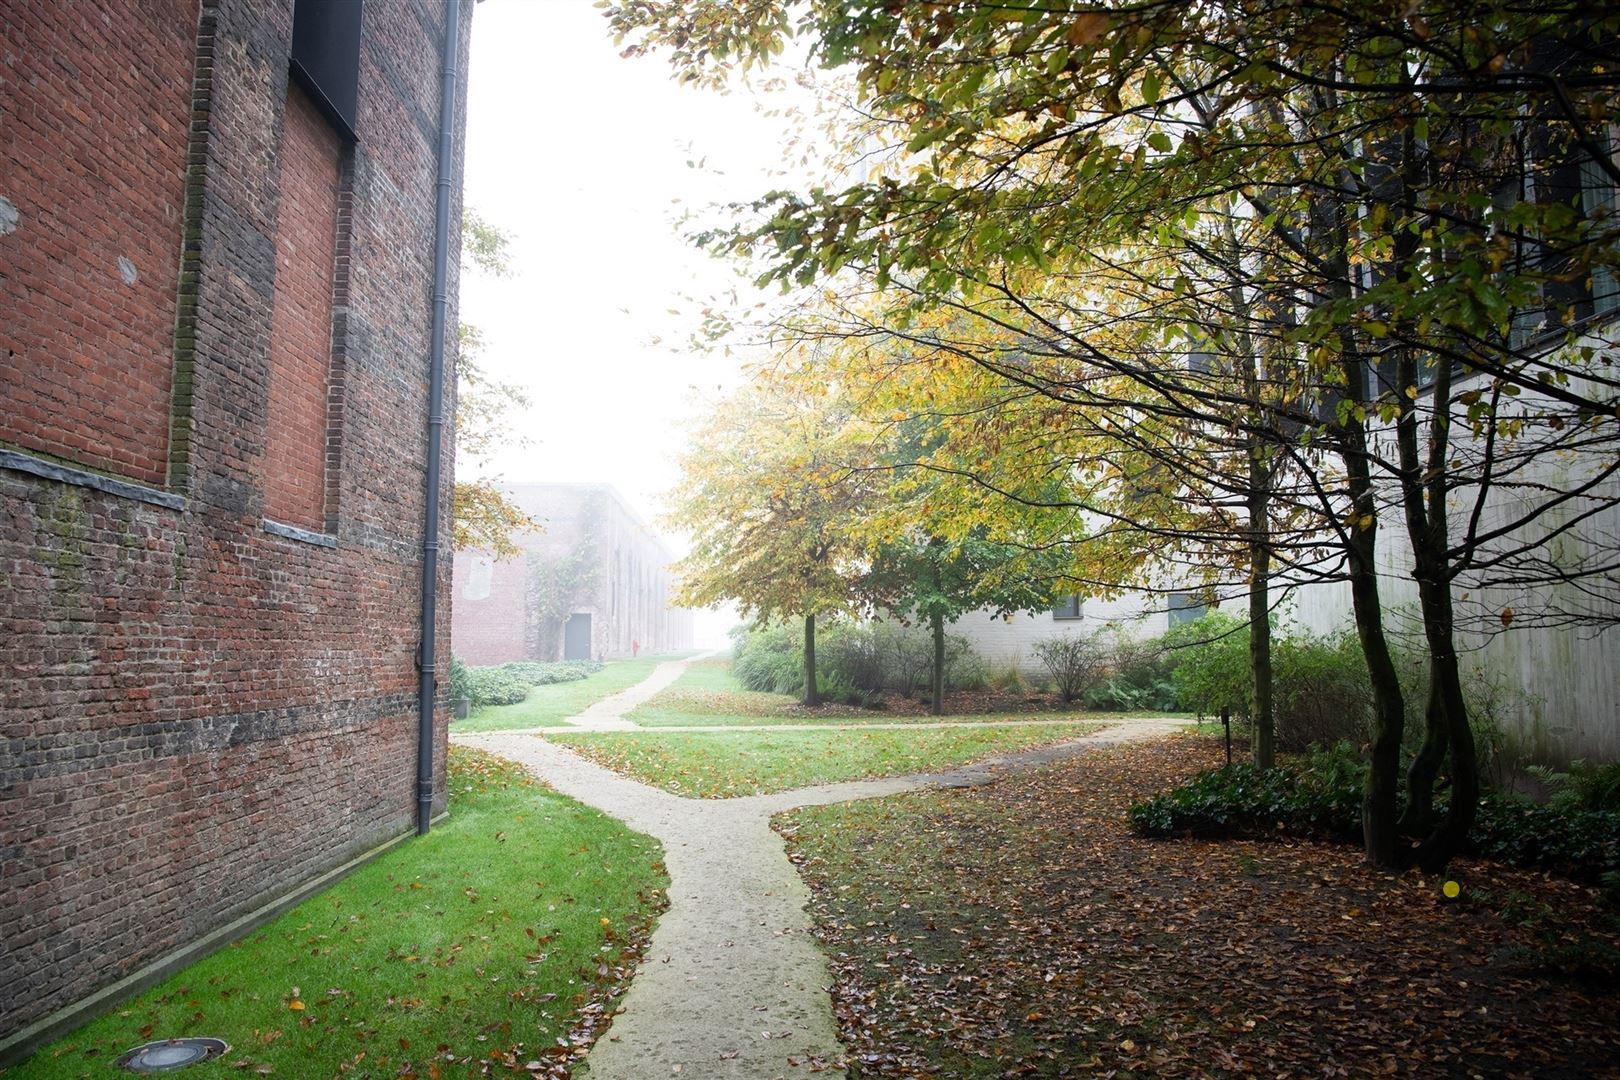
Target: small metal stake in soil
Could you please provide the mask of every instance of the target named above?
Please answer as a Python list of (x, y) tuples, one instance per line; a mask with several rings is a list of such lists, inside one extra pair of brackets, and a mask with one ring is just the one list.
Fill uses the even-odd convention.
[(136, 1047), (123, 1054), (115, 1064), (132, 1072), (143, 1074), (171, 1071), (219, 1057), (229, 1050), (228, 1044), (216, 1038), (186, 1038), (151, 1042)]

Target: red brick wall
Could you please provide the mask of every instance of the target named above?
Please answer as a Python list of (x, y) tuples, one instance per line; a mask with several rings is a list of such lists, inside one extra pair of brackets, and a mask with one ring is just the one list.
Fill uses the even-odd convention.
[(328, 378), (332, 354), (332, 301), (342, 140), (300, 87), (293, 83), (288, 89), (279, 159), (279, 201), (275, 241), (276, 275), (271, 331), (268, 435), (264, 465), (265, 517), (317, 531), (325, 529), (325, 474)]
[[(422, 565), (438, 42), (444, 6), (411, 0), (366, 0), (356, 144), (346, 193), (350, 246), (334, 321), (343, 388), (342, 455), (327, 472), (337, 511), (321, 544), (267, 530), (275, 502), (267, 490), (274, 433), (272, 342), (277, 305), (278, 178), (300, 121), (285, 125), (293, 0), (202, 0), (202, 8), (148, 0), (63, 5), (54, 0), (6, 0), (0, 7), (7, 35), (0, 71), (6, 94), (33, 93), (13, 71), (56, 54), (49, 35), (83, 33), (104, 50), (74, 75), (91, 84), (163, 66), (164, 99), (183, 103), (177, 116), (128, 103), (153, 139), (195, 130), (181, 192), (171, 179), (45, 159), (13, 136), (10, 112), (0, 122), (8, 159), (0, 174), (0, 193), (22, 211), (17, 232), (0, 235), (0, 255), (20, 283), (45, 279), (61, 252), (26, 235), (44, 219), (28, 209), (61, 174), (60, 229), (97, 220), (122, 201), (161, 217), (176, 207), (167, 268), (139, 280), (162, 279), (160, 355), (184, 377), (185, 404), (176, 414), (188, 465), (169, 492), (51, 478), (7, 455), (0, 462), (0, 1039), (411, 826), (415, 810), (417, 646)], [(120, 95), (98, 92), (80, 118), (64, 114), (54, 137), (65, 146), (97, 145), (103, 120), (125, 107)], [(449, 558), (441, 559), (437, 653), (448, 663), (451, 601)], [(49, 354), (77, 355), (79, 323), (58, 323), (40, 338)], [(445, 806), (443, 690), (435, 728), (437, 808)], [(447, 446), (439, 545), (449, 551), (451, 457)], [(183, 40), (188, 62), (170, 73), (153, 43)], [(472, 5), (464, 3), (459, 69), (465, 73)], [(109, 389), (80, 379), (83, 400), (101, 406)], [(80, 314), (88, 333), (100, 313), (89, 303)]]
[(165, 482), (176, 305), (198, 0), (8, 0), (0, 9), (4, 35), (4, 109), (0, 113), (0, 192), (17, 210), (16, 229), (0, 239), (0, 443), (153, 484)]
[(477, 563), (490, 557), (481, 552), (457, 552), (454, 559), (454, 653), (464, 663), (475, 666), (495, 665), (528, 659), (525, 637), (527, 620), (526, 610), (527, 578), (525, 560), (522, 555), (497, 562), (484, 571), (479, 571)]

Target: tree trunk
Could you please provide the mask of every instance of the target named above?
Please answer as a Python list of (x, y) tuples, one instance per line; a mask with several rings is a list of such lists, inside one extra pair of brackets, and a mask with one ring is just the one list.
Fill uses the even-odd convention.
[(1417, 856), (1419, 867), (1429, 873), (1440, 873), (1459, 851), (1466, 840), (1476, 815), (1480, 784), (1476, 751), (1461, 685), (1460, 667), (1453, 640), (1454, 632), (1450, 588), (1444, 581), (1420, 586), (1420, 594), (1431, 593), (1423, 602), (1426, 637), (1431, 653), (1431, 707), (1438, 705), (1449, 742), (1452, 788), (1447, 813), (1420, 845)]
[[(1356, 629), (1368, 670), (1373, 700), (1373, 739), (1362, 812), (1364, 848), (1367, 859), (1376, 866), (1404, 870), (1410, 852), (1401, 841), (1398, 818), (1401, 743), (1404, 732), (1404, 697), (1383, 625), (1377, 578), (1376, 551), (1378, 527), (1364, 420), (1353, 419), (1341, 430), (1339, 452), (1345, 466), (1351, 505), (1343, 520), (1348, 572)], [(1364, 377), (1362, 356), (1347, 350), (1343, 362), (1348, 396), (1360, 407), (1365, 397), (1359, 381)]]
[(807, 614), (804, 620), (804, 665), (805, 687), (802, 702), (806, 707), (813, 707), (820, 704), (816, 678), (815, 645), (815, 614)]
[(1270, 554), (1268, 528), (1267, 486), (1269, 482), (1265, 462), (1261, 459), (1259, 444), (1252, 442), (1250, 449), (1248, 505), (1250, 522), (1249, 551), (1251, 563), (1249, 601), (1249, 646), (1252, 677), (1252, 748), (1255, 762), (1260, 769), (1269, 770), (1275, 766), (1275, 733), (1273, 700), (1272, 639), (1269, 608)]
[[(1403, 869), (1408, 854), (1400, 840), (1397, 811), (1400, 774), (1400, 747), (1405, 724), (1403, 695), (1383, 625), (1376, 564), (1377, 510), (1371, 475), (1371, 458), (1367, 442), (1366, 358), (1351, 331), (1340, 332), (1338, 360), (1349, 411), (1336, 426), (1335, 439), (1345, 470), (1350, 507), (1340, 520), (1357, 634), (1364, 653), (1373, 699), (1373, 740), (1362, 810), (1364, 849), (1368, 861), (1384, 868)], [(1311, 199), (1310, 218), (1322, 242), (1327, 298), (1337, 301), (1351, 300), (1358, 278), (1349, 263), (1351, 220), (1356, 211), (1341, 197), (1325, 195)], [(1356, 180), (1343, 175), (1343, 191), (1356, 190)]]
[(1449, 739), (1448, 728), (1438, 682), (1434, 679), (1431, 660), (1430, 682), (1425, 713), (1425, 730), (1423, 742), (1407, 771), (1407, 803), (1399, 825), (1403, 836), (1421, 835), (1433, 828), (1433, 787), (1446, 756)]
[(944, 671), (945, 661), (945, 642), (944, 621), (942, 613), (936, 611), (930, 616), (933, 642), (933, 662), (931, 676), (931, 714), (937, 716), (943, 715), (943, 697), (945, 685)]
[(1400, 749), (1404, 727), (1404, 702), (1401, 687), (1384, 632), (1374, 561), (1376, 524), (1353, 528), (1349, 556), (1350, 583), (1357, 633), (1367, 663), (1374, 704), (1374, 727), (1370, 765), (1363, 801), (1363, 831), (1365, 855), (1376, 866), (1403, 870), (1408, 855), (1400, 841), (1397, 817)]

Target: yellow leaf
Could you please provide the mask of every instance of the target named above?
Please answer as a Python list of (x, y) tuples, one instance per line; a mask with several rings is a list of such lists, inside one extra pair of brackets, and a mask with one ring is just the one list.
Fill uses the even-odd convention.
[(293, 1011), (303, 1011), (306, 1007), (302, 1001), (298, 999), (293, 999), (289, 1004), (289, 1009)]

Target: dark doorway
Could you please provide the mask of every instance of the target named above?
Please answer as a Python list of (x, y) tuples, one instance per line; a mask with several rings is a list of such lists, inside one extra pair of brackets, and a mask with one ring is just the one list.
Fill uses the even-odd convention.
[(570, 616), (565, 626), (564, 660), (587, 660), (591, 658), (591, 615), (586, 613), (577, 613)]

